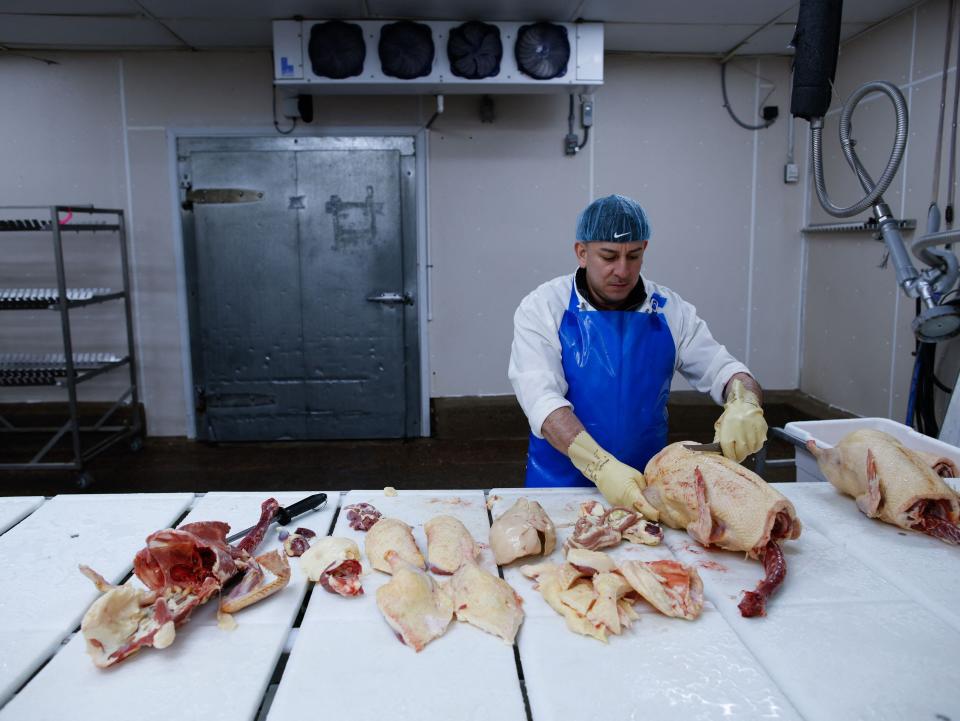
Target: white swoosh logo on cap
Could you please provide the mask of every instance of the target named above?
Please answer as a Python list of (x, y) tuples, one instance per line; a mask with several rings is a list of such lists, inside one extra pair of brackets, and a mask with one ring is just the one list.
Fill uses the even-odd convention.
[(612, 238), (619, 238), (623, 236), (628, 235), (632, 232), (630, 231), (625, 231), (627, 232), (619, 233), (620, 234), (615, 233)]

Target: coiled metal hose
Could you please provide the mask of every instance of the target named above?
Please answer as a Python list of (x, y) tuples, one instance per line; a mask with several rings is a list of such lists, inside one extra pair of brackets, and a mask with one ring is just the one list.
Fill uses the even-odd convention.
[[(833, 216), (842, 218), (854, 216), (872, 207), (889, 187), (897, 171), (905, 150), (908, 134), (908, 113), (905, 100), (898, 87), (886, 81), (873, 81), (860, 86), (846, 102), (841, 112), (839, 131), (841, 147), (848, 164), (856, 173), (867, 195), (855, 204), (845, 207), (834, 205), (828, 197), (824, 178), (822, 155), (822, 140), (823, 118), (814, 118), (811, 122), (811, 139), (815, 185), (818, 198), (823, 208)], [(861, 163), (854, 149), (855, 142), (850, 137), (852, 116), (856, 107), (865, 96), (874, 92), (879, 92), (888, 96), (893, 103), (896, 115), (896, 136), (894, 146), (886, 166), (876, 184)]]

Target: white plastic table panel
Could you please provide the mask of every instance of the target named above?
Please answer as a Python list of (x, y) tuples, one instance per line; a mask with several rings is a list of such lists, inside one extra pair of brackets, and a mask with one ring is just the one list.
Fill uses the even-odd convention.
[(41, 505), (44, 501), (43, 496), (35, 496), (31, 497), (4, 497), (0, 498), (0, 534), (4, 533), (10, 528), (15, 525)]
[[(520, 489), (492, 489), (489, 494), (492, 518), (496, 519), (512, 506), (518, 498), (523, 497), (539, 502), (556, 527), (557, 539), (556, 549), (548, 556), (533, 556), (520, 559), (503, 567), (503, 577), (523, 599), (523, 608), (526, 616), (556, 619), (563, 626), (563, 620), (545, 601), (539, 591), (534, 589), (535, 582), (522, 574), (521, 569), (524, 565), (546, 562), (564, 563), (563, 544), (570, 535), (574, 524), (578, 516), (581, 503), (590, 500), (597, 500), (605, 503), (599, 492), (585, 488), (564, 488), (550, 489), (542, 488)], [(629, 560), (676, 560), (675, 555), (666, 544), (651, 546), (622, 542), (616, 547), (601, 549), (617, 562)], [(657, 612), (650, 606), (642, 601), (633, 607), (638, 613)]]
[(960, 549), (918, 532), (906, 531), (890, 524), (868, 518), (860, 512), (853, 499), (841, 494), (829, 484), (812, 484), (801, 487), (784, 485), (784, 492), (794, 503), (799, 516), (809, 527), (813, 527), (907, 596), (928, 608), (960, 630), (960, 606), (956, 603), (960, 595)]
[(824, 721), (864, 719), (871, 721), (887, 720), (960, 718), (957, 650), (960, 646), (960, 633), (914, 602), (898, 602), (779, 605), (767, 618), (732, 621), (736, 632), (808, 721)]
[[(772, 614), (782, 604), (853, 601), (908, 600), (906, 595), (870, 568), (861, 563), (845, 549), (827, 538), (809, 525), (804, 525), (799, 539), (782, 543), (787, 570), (785, 581), (768, 602)], [(727, 608), (735, 613), (745, 590), (754, 590), (765, 575), (761, 561), (746, 558), (744, 553), (705, 548), (681, 531), (671, 530), (666, 533), (665, 541), (680, 561), (696, 568), (704, 584), (705, 594), (716, 606)]]
[[(259, 519), (261, 502), (273, 496), (283, 506), (288, 506), (312, 494), (311, 490), (279, 493), (261, 492), (228, 493), (224, 492), (208, 493), (199, 500), (180, 524), (217, 520), (227, 522), (231, 527), (231, 534), (253, 525)], [(292, 625), (301, 606), (308, 582), (301, 570), (298, 558), (288, 558), (291, 571), (291, 579), (287, 586), (267, 598), (236, 613), (234, 617), (237, 623), (243, 625), (253, 623)], [(339, 493), (329, 493), (326, 507), (296, 518), (287, 528), (291, 532), (298, 527), (305, 527), (317, 533), (319, 538), (328, 534), (339, 500)], [(190, 626), (202, 624), (217, 625), (215, 598), (191, 617)], [(272, 525), (254, 554), (258, 555), (283, 548), (276, 525)]]
[[(480, 565), (496, 575), (496, 566), (488, 546), (489, 524), (484, 493), (480, 490), (441, 491), (437, 490), (399, 490), (397, 496), (385, 496), (383, 491), (350, 491), (341, 498), (341, 511), (331, 535), (353, 539), (360, 549), (364, 574), (362, 578), (363, 595), (349, 598), (330, 593), (317, 584), (309, 601), (302, 625), (317, 623), (328, 625), (331, 620), (364, 619), (383, 619), (376, 605), (376, 590), (388, 582), (392, 576), (373, 569), (365, 553), (365, 532), (351, 529), (343, 508), (354, 503), (369, 503), (378, 509), (384, 517), (397, 518), (412, 526), (415, 539), (423, 557), (427, 559), (427, 545), (423, 524), (435, 516), (450, 515), (459, 519), (481, 547)], [(437, 581), (444, 582), (450, 577), (435, 574)]]
[(561, 618), (528, 618), (520, 632), (519, 647), (531, 712), (534, 721), (609, 721), (613, 719), (655, 719), (659, 721), (684, 721), (718, 719), (800, 719), (791, 702), (715, 610), (706, 610), (695, 622), (669, 618), (658, 614), (646, 614), (621, 636), (611, 637), (608, 645), (567, 631)]
[(178, 630), (175, 642), (165, 650), (145, 649), (117, 666), (106, 670), (95, 667), (86, 652), (83, 637), (77, 634), (0, 713), (1, 721), (130, 721), (163, 721), (171, 718), (241, 720), (255, 718), (265, 690), (281, 653), (286, 634), (286, 627), (261, 624), (241, 624), (237, 629), (228, 632), (209, 626), (188, 624)]
[(461, 721), (524, 721), (526, 717), (512, 646), (465, 623), (453, 622), (447, 632), (417, 653), (400, 642), (375, 608), (378, 617), (331, 621), (302, 626), (287, 663), (268, 716), (268, 721), (323, 718), (332, 721)]
[(0, 698), (0, 708), (15, 691), (23, 685), (41, 663), (56, 652), (66, 634), (57, 628), (0, 630), (0, 678), (7, 690)]
[(11, 667), (4, 666), (0, 678), (0, 702), (6, 700), (19, 684), (17, 680), (39, 667), (48, 658), (47, 650), (53, 647), (78, 625), (84, 613), (99, 593), (94, 586), (78, 569), (78, 564), (85, 563), (101, 573), (109, 581), (118, 582), (129, 572), (135, 554), (142, 546), (147, 535), (174, 522), (194, 499), (193, 494), (90, 495), (59, 496), (43, 504), (34, 513), (0, 537), (0, 575), (11, 581), (0, 596), (0, 631), (30, 634), (47, 634), (48, 644), (35, 637), (29, 649), (17, 650)]
[(193, 494), (140, 494), (136, 495), (71, 495), (59, 496), (45, 503), (29, 517), (0, 537), (0, 573), (6, 579), (17, 579), (0, 596), (0, 628), (19, 628), (33, 626), (62, 626), (66, 632), (76, 625), (88, 606), (99, 594), (92, 583), (78, 571), (78, 564), (87, 564), (111, 582), (119, 582), (131, 568), (135, 554), (143, 545), (147, 534), (173, 523), (194, 499)]

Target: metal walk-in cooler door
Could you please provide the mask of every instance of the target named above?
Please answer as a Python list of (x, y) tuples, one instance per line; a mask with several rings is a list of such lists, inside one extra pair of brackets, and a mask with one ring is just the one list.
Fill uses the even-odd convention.
[[(394, 148), (312, 149), (308, 147), (225, 150), (226, 138), (205, 149), (201, 140), (181, 141), (181, 181), (184, 186), (184, 231), (188, 284), (191, 295), (191, 339), (197, 402), (197, 434), (202, 439), (221, 441), (329, 438), (373, 438), (409, 436), (412, 414), (416, 414), (418, 389), (410, 388), (410, 363), (417, 364), (410, 337), (413, 295), (410, 285), (409, 224), (404, 224), (405, 205), (413, 205), (400, 176), (405, 175), (402, 153)], [(241, 146), (256, 139), (234, 139)]]

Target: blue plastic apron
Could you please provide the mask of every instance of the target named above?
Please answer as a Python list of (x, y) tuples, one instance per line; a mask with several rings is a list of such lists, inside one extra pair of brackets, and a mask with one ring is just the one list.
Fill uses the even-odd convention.
[[(574, 281), (569, 302), (559, 328), (563, 368), (568, 387), (566, 397), (573, 405), (575, 414), (598, 444), (622, 462), (642, 471), (649, 459), (666, 445), (668, 430), (667, 402), (675, 361), (674, 341), (664, 316), (656, 311), (666, 300), (655, 294), (651, 301), (652, 312), (580, 310)], [(525, 486), (533, 487), (592, 486), (565, 454), (556, 451), (547, 441), (530, 434)]]

